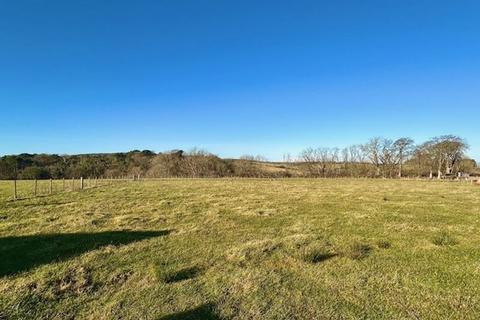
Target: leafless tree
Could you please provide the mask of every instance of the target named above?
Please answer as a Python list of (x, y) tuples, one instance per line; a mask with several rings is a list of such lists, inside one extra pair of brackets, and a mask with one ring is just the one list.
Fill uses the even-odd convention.
[(464, 152), (468, 149), (468, 145), (464, 140), (459, 137), (452, 135), (445, 135), (433, 139), (434, 143), (434, 148), (437, 158), (437, 177), (441, 179), (442, 173), (442, 169), (444, 168), (443, 172), (447, 175), (452, 173), (457, 163), (463, 158)]
[(414, 149), (414, 142), (412, 139), (408, 138), (398, 138), (393, 144), (396, 154), (399, 169), (398, 170), (398, 177), (401, 178), (403, 173), (403, 165), (405, 161), (412, 153)]
[(369, 140), (366, 144), (362, 146), (362, 150), (367, 156), (370, 161), (375, 167), (376, 170), (375, 175), (378, 176), (380, 175), (380, 166), (381, 164), (380, 159), (380, 155), (382, 151), (381, 141), (382, 139), (378, 137), (373, 138)]
[(283, 156), (283, 162), (288, 163), (294, 162), (293, 161), (293, 159), (290, 153), (284, 153)]
[(299, 157), (306, 166), (308, 172), (310, 176), (318, 177), (320, 175), (319, 172), (319, 157), (318, 152), (316, 149), (310, 148), (306, 148), (308, 149), (303, 150), (300, 155)]
[(430, 179), (434, 178), (433, 177), (433, 169), (437, 161), (436, 158), (437, 155), (434, 148), (435, 143), (432, 141), (428, 141), (418, 146), (414, 151), (413, 156), (414, 163), (416, 163), (418, 176), (421, 176), (427, 172)]
[(344, 175), (346, 176), (348, 175), (352, 175), (352, 169), (351, 171), (350, 165), (352, 161), (350, 158), (349, 148), (343, 148), (341, 152), (342, 154), (342, 159)]
[(381, 165), (383, 178), (387, 176), (391, 178), (393, 176), (393, 172), (396, 165), (396, 161), (395, 152), (392, 140), (388, 139), (380, 139), (380, 148), (379, 161)]

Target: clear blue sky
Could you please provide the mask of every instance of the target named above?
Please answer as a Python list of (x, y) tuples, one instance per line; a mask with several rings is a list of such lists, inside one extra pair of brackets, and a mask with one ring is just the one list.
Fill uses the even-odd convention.
[(342, 146), (363, 142), (373, 136), (399, 137), (410, 136), (419, 142), (436, 135), (456, 134), (466, 138), (471, 146), (470, 155), (480, 161), (480, 1), (356, 1), (194, 1), (171, 0), (167, 1), (82, 1), (0, 0), (0, 154), (28, 152), (75, 153), (123, 151), (134, 149), (151, 149), (157, 151), (198, 146), (222, 156), (233, 157), (245, 154), (262, 154), (271, 159), (280, 159), (285, 151), (295, 154), (307, 146)]

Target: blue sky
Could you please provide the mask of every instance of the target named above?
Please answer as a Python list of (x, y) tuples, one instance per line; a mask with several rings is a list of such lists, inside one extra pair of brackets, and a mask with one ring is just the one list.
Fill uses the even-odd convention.
[(133, 149), (151, 149), (157, 151), (198, 146), (225, 157), (235, 157), (244, 154), (260, 154), (272, 159), (280, 159), (285, 151), (294, 154), (309, 146), (344, 146), (365, 141), (372, 136), (398, 137), (409, 136), (420, 142), (436, 135), (455, 134), (466, 138), (471, 146), (469, 154), (480, 161), (480, 1), (225, 1), (87, 1), (0, 1), (0, 154), (28, 152), (74, 153), (126, 151)]

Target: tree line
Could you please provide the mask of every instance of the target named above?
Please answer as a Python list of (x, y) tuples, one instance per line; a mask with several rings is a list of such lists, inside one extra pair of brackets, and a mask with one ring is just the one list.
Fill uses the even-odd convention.
[(244, 155), (239, 159), (222, 159), (208, 152), (197, 149), (186, 152), (180, 150), (158, 153), (148, 150), (136, 150), (124, 153), (72, 155), (38, 154), (25, 154), (4, 156), (0, 158), (0, 179), (31, 179), (95, 177), (102, 178), (142, 176), (147, 178), (182, 177), (200, 178), (205, 177), (382, 177), (389, 178), (409, 176), (416, 177), (442, 178), (475, 173), (476, 163), (465, 155), (469, 145), (460, 137), (450, 135), (437, 137), (417, 145), (409, 138), (402, 138), (394, 140), (385, 138), (373, 138), (364, 144), (354, 145), (344, 148), (308, 148), (302, 151), (297, 158), (287, 157), (283, 163), (267, 162), (265, 157)]
[(476, 172), (476, 164), (474, 160), (468, 158), (465, 154), (469, 147), (465, 140), (452, 134), (433, 138), (420, 144), (416, 145), (411, 138), (400, 138), (395, 140), (377, 137), (370, 139), (366, 144), (353, 145), (342, 149), (336, 148), (308, 148), (301, 153), (299, 161), (305, 164), (310, 176), (321, 177), (343, 176), (362, 177), (381, 177), (388, 178), (409, 176), (410, 177), (426, 177), (433, 178), (456, 177), (460, 175), (468, 175)]
[(196, 178), (207, 177), (246, 176), (258, 176), (258, 171), (251, 169), (255, 166), (248, 160), (236, 160), (222, 159), (217, 156), (202, 150), (195, 149), (188, 152), (180, 150), (158, 153), (148, 150), (136, 150), (124, 153), (72, 155), (34, 154), (7, 155), (0, 158), (0, 179), (55, 179), (88, 177), (113, 178), (138, 176), (155, 178), (172, 177), (192, 177)]

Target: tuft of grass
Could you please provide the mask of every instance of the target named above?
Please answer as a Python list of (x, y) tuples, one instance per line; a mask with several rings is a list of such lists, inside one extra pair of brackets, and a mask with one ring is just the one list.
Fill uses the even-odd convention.
[(125, 271), (120, 271), (116, 272), (109, 277), (109, 279), (108, 283), (112, 285), (113, 286), (119, 286), (123, 284), (132, 276), (133, 272), (134, 271), (128, 270), (123, 270)]
[(377, 244), (378, 248), (383, 249), (389, 249), (391, 247), (391, 243), (389, 241), (385, 240), (378, 240), (376, 244)]
[(370, 245), (359, 242), (354, 242), (350, 247), (348, 253), (348, 255), (351, 259), (356, 260), (360, 260), (365, 258), (368, 257), (372, 250), (371, 246)]
[(301, 241), (302, 239), (295, 239), (288, 239), (290, 240), (294, 240), (294, 245), (292, 249), (295, 250), (293, 255), (305, 262), (313, 264), (317, 264), (335, 257), (338, 255), (334, 250), (330, 242), (325, 240), (314, 240), (311, 242), (306, 238)]
[(311, 248), (302, 253), (302, 260), (308, 263), (316, 264), (330, 259), (335, 257), (338, 255), (335, 253), (329, 252), (322, 248)]
[(436, 245), (437, 246), (452, 246), (457, 244), (458, 242), (451, 234), (445, 231), (442, 231), (434, 236), (432, 239), (432, 243)]
[(52, 295), (56, 298), (61, 298), (66, 296), (88, 294), (94, 291), (95, 285), (92, 279), (92, 271), (86, 267), (81, 266), (67, 269), (65, 272), (58, 277), (52, 280), (47, 282), (47, 287), (50, 288)]
[(281, 243), (279, 243), (270, 239), (260, 240), (251, 241), (236, 247), (232, 248), (227, 254), (227, 260), (233, 263), (241, 265), (252, 264), (256, 264), (267, 259), (277, 250), (281, 247)]

